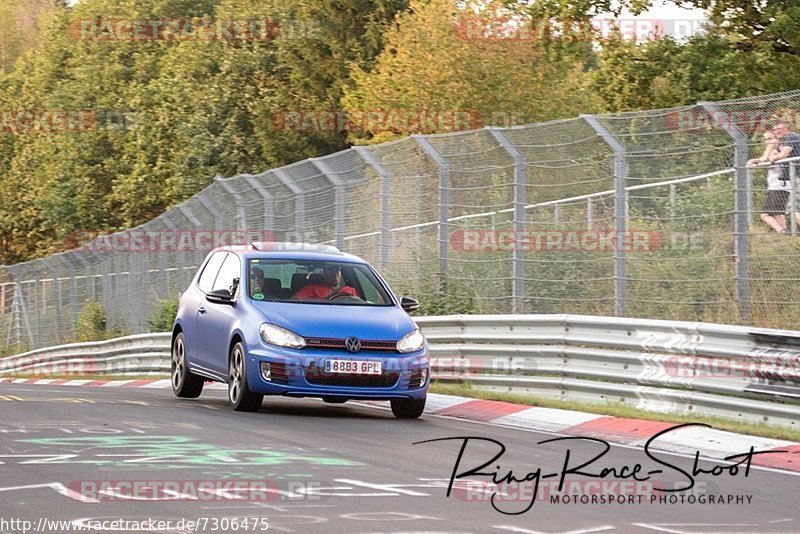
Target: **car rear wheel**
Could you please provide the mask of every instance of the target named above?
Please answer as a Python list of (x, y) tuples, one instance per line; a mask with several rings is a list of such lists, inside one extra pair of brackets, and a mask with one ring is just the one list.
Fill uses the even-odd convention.
[(420, 399), (397, 399), (391, 400), (391, 408), (395, 417), (403, 419), (415, 419), (420, 417), (423, 413), (426, 402), (426, 398)]
[(229, 375), (228, 379), (229, 393), (229, 398), (235, 411), (255, 412), (259, 409), (263, 400), (263, 394), (256, 394), (249, 389), (245, 364), (245, 356), (243, 344), (238, 341), (233, 347), (230, 354), (229, 363)]
[(185, 342), (184, 334), (181, 332), (176, 335), (172, 346), (171, 369), (171, 379), (173, 391), (177, 397), (186, 398), (196, 398), (201, 394), (205, 380), (199, 376), (194, 374), (189, 370), (186, 357)]

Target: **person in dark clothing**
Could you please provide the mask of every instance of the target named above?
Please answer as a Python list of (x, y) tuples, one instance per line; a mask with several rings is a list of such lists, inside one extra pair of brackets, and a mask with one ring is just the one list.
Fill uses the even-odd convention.
[[(777, 161), (788, 158), (800, 156), (800, 135), (790, 130), (788, 125), (785, 121), (779, 120), (773, 126), (772, 131), (777, 139), (778, 145), (773, 156), (769, 161), (771, 164)], [(793, 166), (795, 170), (795, 180), (800, 179), (800, 161), (789, 163), (780, 164), (780, 179), (787, 185), (786, 189), (791, 191), (792, 187), (790, 166)], [(796, 221), (800, 224), (800, 212), (796, 212), (796, 206), (790, 206), (789, 209), (794, 215)]]

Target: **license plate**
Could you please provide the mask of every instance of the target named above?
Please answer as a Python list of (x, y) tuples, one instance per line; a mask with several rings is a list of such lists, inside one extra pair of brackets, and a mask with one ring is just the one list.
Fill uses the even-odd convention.
[(337, 360), (325, 360), (325, 371), (329, 373), (344, 373), (362, 375), (380, 375), (382, 362), (378, 361)]

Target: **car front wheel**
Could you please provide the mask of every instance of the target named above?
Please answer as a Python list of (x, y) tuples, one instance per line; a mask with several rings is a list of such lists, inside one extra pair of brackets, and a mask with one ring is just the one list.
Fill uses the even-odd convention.
[(231, 350), (229, 361), (229, 375), (228, 380), (229, 398), (235, 411), (255, 412), (259, 409), (263, 400), (263, 394), (258, 394), (253, 392), (249, 389), (245, 364), (245, 354), (242, 342), (237, 342)]
[(426, 398), (420, 399), (397, 399), (391, 400), (391, 408), (395, 417), (402, 419), (414, 419), (418, 418), (422, 415), (426, 402)]
[(171, 379), (173, 391), (177, 397), (186, 398), (196, 398), (201, 394), (205, 380), (201, 377), (192, 373), (188, 367), (186, 355), (184, 334), (181, 332), (176, 335), (172, 345), (171, 370)]

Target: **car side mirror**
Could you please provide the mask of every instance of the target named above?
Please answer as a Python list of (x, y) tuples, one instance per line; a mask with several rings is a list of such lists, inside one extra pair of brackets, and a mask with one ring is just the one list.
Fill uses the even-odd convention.
[(222, 304), (233, 304), (233, 297), (228, 289), (218, 289), (206, 294), (206, 299), (210, 302)]
[(403, 296), (400, 302), (401, 308), (407, 312), (414, 311), (418, 309), (420, 305), (419, 301), (413, 298), (409, 297)]

